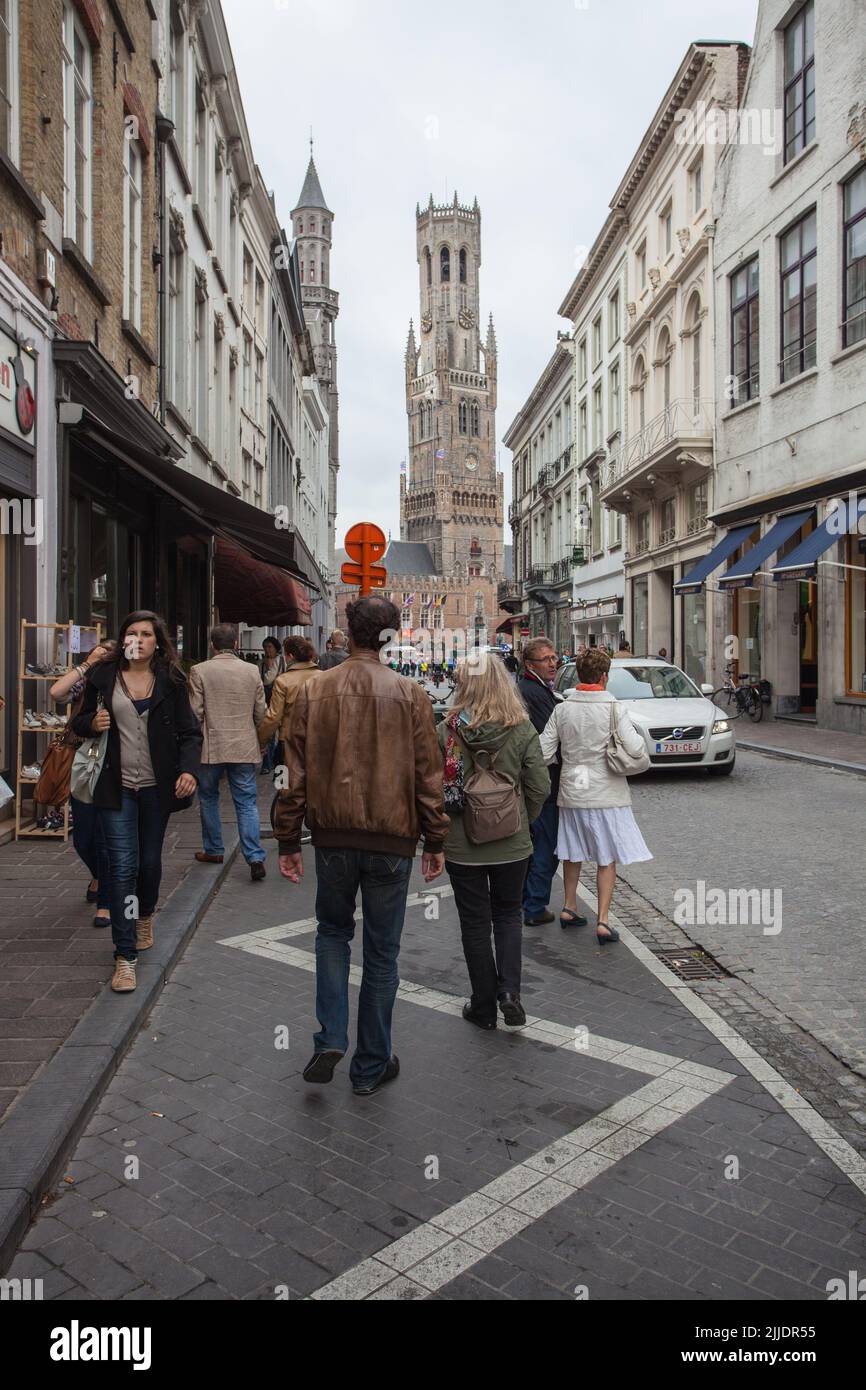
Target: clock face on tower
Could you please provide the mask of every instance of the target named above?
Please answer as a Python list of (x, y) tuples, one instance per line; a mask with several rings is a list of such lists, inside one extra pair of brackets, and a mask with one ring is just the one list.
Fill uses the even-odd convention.
[(432, 328), (432, 313), (428, 310), (421, 316), (421, 325), (423, 333), (429, 333)]
[(466, 308), (460, 310), (458, 317), (459, 325), (465, 329), (469, 329), (473, 327), (475, 323), (475, 317), (472, 310)]

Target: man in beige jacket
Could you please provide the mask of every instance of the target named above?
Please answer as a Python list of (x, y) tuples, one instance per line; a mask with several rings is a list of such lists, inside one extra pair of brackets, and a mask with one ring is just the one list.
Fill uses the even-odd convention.
[(221, 863), (225, 857), (219, 806), (219, 793), (222, 776), (226, 774), (235, 809), (242, 851), (254, 882), (265, 878), (265, 852), (261, 845), (256, 776), (260, 756), (257, 729), (267, 713), (259, 668), (238, 658), (234, 628), (222, 623), (211, 630), (212, 659), (194, 666), (190, 673), (190, 703), (205, 732), (198, 792), (204, 849), (194, 855), (199, 862)]

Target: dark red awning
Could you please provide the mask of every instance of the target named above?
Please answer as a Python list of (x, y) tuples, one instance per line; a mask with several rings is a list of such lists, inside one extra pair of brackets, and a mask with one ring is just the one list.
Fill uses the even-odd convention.
[(245, 623), (250, 626), (310, 626), (312, 621), (310, 597), (305, 588), (284, 570), (256, 559), (243, 548), (221, 537), (217, 537), (215, 548), (215, 605), (219, 612), (220, 621)]

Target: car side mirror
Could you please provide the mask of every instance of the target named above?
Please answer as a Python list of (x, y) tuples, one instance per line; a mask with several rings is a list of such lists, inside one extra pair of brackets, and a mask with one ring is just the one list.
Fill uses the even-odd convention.
[(702, 683), (700, 687), (702, 694), (708, 696), (712, 696), (714, 692), (714, 687), (710, 684), (706, 683)]

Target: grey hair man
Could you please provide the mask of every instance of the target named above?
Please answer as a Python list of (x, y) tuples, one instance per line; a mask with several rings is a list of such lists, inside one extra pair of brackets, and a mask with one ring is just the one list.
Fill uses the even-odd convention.
[(323, 671), (331, 669), (339, 665), (348, 658), (349, 652), (344, 631), (337, 629), (332, 632), (329, 641), (329, 648), (319, 661), (319, 669)]

